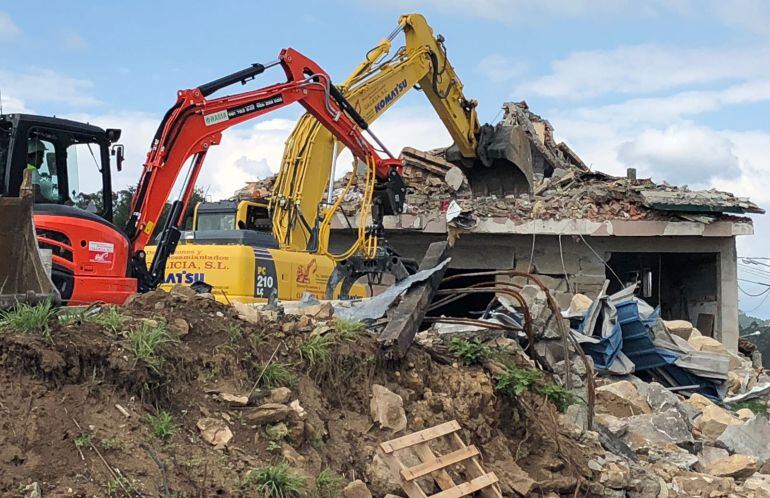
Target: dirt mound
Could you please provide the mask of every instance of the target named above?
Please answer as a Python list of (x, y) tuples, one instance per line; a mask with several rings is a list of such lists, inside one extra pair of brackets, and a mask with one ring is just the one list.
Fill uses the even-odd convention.
[(526, 473), (534, 480), (530, 490), (538, 495), (554, 492), (572, 496), (577, 487), (601, 497), (604, 490), (599, 473), (586, 466), (589, 459), (604, 453), (597, 441), (562, 428), (555, 405), (529, 390), (514, 398), (495, 392), (494, 363), (489, 368), (438, 363), (416, 345), (401, 365), (385, 365), (378, 360), (376, 340), (370, 332), (331, 318), (322, 308), (313, 315), (287, 315), (272, 311), (251, 314), (245, 321), (234, 308), (182, 291), (167, 293), (160, 291), (138, 297), (125, 307), (89, 311), (48, 320), (49, 330), (38, 327), (25, 331), (5, 327), (0, 334), (0, 495), (13, 496), (29, 483), (39, 482), (46, 496), (254, 496), (255, 469), (276, 469), (284, 462), (316, 496), (340, 496), (339, 484), (362, 478), (376, 496), (402, 492), (374, 453), (379, 443), (395, 436), (372, 421), (369, 410), (372, 384), (380, 384), (401, 397), (410, 432), (455, 419), (463, 426), (463, 439), (481, 449), (486, 465), (500, 475), (506, 495), (514, 496), (515, 483)]

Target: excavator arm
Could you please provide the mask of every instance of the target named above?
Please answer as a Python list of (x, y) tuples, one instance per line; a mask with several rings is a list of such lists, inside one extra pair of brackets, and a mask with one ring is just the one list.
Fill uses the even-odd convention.
[[(230, 127), (297, 102), (354, 155), (368, 166), (371, 174), (388, 194), (376, 199), (381, 208), (373, 213), (375, 222), (385, 213), (400, 212), (403, 204), (402, 162), (397, 159), (383, 159), (361, 133), (369, 126), (335, 87), (327, 73), (312, 61), (293, 49), (283, 49), (275, 62), (264, 65), (258, 64), (193, 89), (179, 91), (176, 104), (167, 112), (156, 133), (131, 205), (132, 214), (126, 230), (133, 254), (130, 264), (133, 275), (138, 279), (140, 291), (154, 288), (162, 279), (166, 261), (176, 248), (185, 211), (209, 148), (220, 143), (222, 132)], [(217, 91), (236, 83), (245, 83), (274, 65), (282, 65), (288, 81), (257, 90), (211, 99), (206, 98)], [(152, 262), (148, 268), (143, 249), (147, 245), (180, 173), (189, 160), (189, 165), (179, 199), (173, 203)], [(373, 256), (376, 242), (368, 242), (367, 256)], [(368, 210), (362, 209), (362, 217), (368, 215)]]
[[(515, 163), (515, 172), (522, 172), (526, 185), (531, 181), (531, 165), (526, 158), (511, 160), (512, 155), (506, 147), (508, 140), (491, 125), (480, 126), (476, 111), (477, 102), (464, 97), (462, 82), (448, 59), (442, 35), (435, 36), (423, 16), (416, 14), (400, 16), (398, 28), (367, 53), (366, 58), (339, 88), (365, 121), (371, 124), (413, 87), (423, 91), (454, 141), (448, 153), (452, 161), (467, 169), (483, 170), (501, 157)], [(335, 159), (345, 147), (309, 113), (302, 116), (288, 140), (272, 197), (274, 235), (283, 249), (328, 253), (328, 234), (317, 229), (318, 221), (323, 218), (324, 191), (330, 192)], [(404, 45), (391, 54), (393, 41), (402, 30), (405, 37)], [(489, 146), (496, 141), (503, 144), (503, 150), (490, 151)], [(330, 194), (325, 204), (332, 203)]]

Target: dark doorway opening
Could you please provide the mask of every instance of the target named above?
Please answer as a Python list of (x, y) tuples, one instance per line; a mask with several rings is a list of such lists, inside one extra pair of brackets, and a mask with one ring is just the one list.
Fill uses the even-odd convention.
[[(490, 302), (495, 296), (494, 292), (481, 292), (467, 295), (457, 300), (437, 308), (429, 312), (429, 316), (443, 316), (477, 318), (483, 313)], [(487, 283), (491, 286), (494, 282), (494, 276), (464, 276), (443, 284), (438, 289), (456, 289), (470, 287), (476, 284)], [(488, 269), (471, 270), (465, 269), (455, 269), (449, 268), (445, 274), (445, 278), (457, 275), (489, 271)], [(434, 299), (434, 301), (447, 296), (442, 295), (437, 295)]]
[[(668, 320), (680, 319), (689, 321), (694, 324), (712, 324), (712, 330), (703, 330), (704, 335), (711, 335), (718, 311), (718, 281), (719, 253), (647, 253), (613, 252), (608, 263), (609, 266), (622, 281), (623, 286), (633, 283), (638, 283), (637, 296), (653, 306), (660, 306), (662, 318)], [(609, 294), (621, 290), (621, 284), (608, 268), (606, 278), (610, 279)]]

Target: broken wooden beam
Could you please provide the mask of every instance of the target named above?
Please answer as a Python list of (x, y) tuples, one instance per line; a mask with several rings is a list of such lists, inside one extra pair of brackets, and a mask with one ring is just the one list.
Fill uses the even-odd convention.
[[(378, 340), (381, 348), (386, 358), (392, 360), (403, 358), (411, 345), (436, 291), (446, 271), (446, 266), (438, 270), (426, 280), (413, 285), (405, 294), (397, 307), (392, 313), (391, 319)], [(430, 269), (435, 267), (448, 258), (450, 248), (447, 241), (433, 242), (429, 247), (419, 267), (420, 271)]]

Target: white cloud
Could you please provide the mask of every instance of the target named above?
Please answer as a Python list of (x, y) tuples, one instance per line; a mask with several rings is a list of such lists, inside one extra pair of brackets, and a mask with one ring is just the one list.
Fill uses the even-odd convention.
[(527, 70), (527, 66), (525, 62), (521, 60), (513, 60), (508, 57), (498, 54), (491, 54), (482, 58), (478, 64), (478, 70), (490, 80), (494, 83), (498, 83), (510, 80), (516, 77), (523, 75)]
[(62, 43), (64, 48), (70, 50), (82, 50), (88, 47), (88, 44), (84, 37), (78, 33), (74, 31), (66, 31), (62, 33)]
[(661, 130), (645, 130), (632, 140), (621, 143), (618, 148), (618, 159), (627, 166), (635, 167), (644, 175), (659, 180), (666, 180), (672, 183), (701, 187), (709, 186), (715, 178), (731, 180), (740, 177), (741, 172), (738, 158), (735, 154), (733, 141), (723, 135), (708, 128), (691, 124), (669, 126)]
[(757, 78), (768, 78), (770, 71), (766, 66), (756, 62), (770, 57), (770, 46), (754, 46), (737, 49), (687, 48), (670, 47), (653, 44), (643, 44), (603, 50), (573, 52), (566, 57), (552, 62), (550, 73), (523, 84), (516, 89), (516, 94), (575, 99), (589, 98), (609, 94), (634, 94), (655, 92), (680, 88), (749, 80)]
[(7, 97), (16, 99), (22, 102), (28, 107), (33, 108), (40, 104), (63, 104), (75, 107), (97, 105), (101, 102), (91, 94), (93, 83), (87, 80), (72, 78), (48, 69), (36, 68), (25, 72), (16, 72), (0, 69), (0, 88)]
[(0, 11), (0, 39), (10, 39), (15, 37), (21, 34), (21, 30), (13, 21), (8, 14)]
[(766, 0), (732, 0), (729, 2), (718, 1), (712, 3), (712, 8), (716, 17), (727, 24), (731, 25), (764, 35), (770, 35), (770, 6)]

